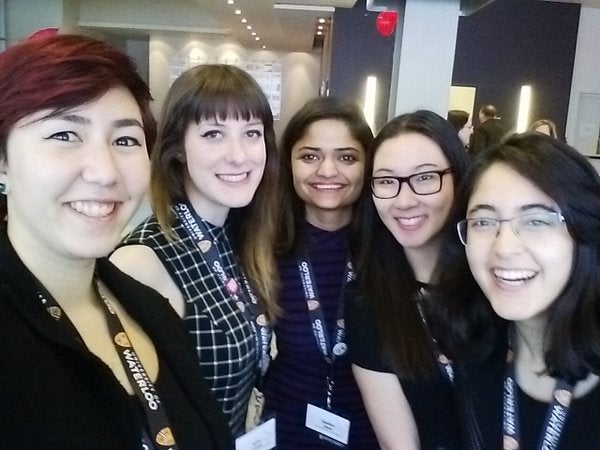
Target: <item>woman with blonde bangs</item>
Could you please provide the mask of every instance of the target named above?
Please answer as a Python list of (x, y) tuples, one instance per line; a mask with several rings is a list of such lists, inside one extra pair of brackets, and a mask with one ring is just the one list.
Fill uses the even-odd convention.
[(227, 416), (234, 435), (239, 436), (243, 433), (247, 407), (251, 391), (268, 367), (271, 330), (268, 322), (277, 317), (278, 309), (275, 299), (276, 269), (270, 241), (275, 232), (274, 209), (278, 165), (271, 109), (259, 85), (244, 70), (228, 65), (202, 65), (188, 70), (174, 82), (165, 101), (156, 146), (152, 154), (151, 198), (154, 214), (136, 228), (113, 254), (111, 259), (126, 272), (165, 295), (183, 319), (195, 341), (198, 359), (207, 380)]

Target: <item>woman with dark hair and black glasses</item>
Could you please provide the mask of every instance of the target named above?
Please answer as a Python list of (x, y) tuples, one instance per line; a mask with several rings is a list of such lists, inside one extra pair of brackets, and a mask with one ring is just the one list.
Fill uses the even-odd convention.
[[(537, 449), (597, 449), (600, 441), (600, 274), (600, 177), (584, 156), (564, 143), (540, 133), (527, 133), (513, 136), (500, 145), (481, 154), (475, 161), (457, 205), (458, 212), (464, 219), (458, 223), (458, 234), (465, 247), (467, 257), (457, 257), (455, 267), (466, 267), (460, 283), (447, 291), (447, 334), (457, 341), (462, 337), (467, 337), (463, 344), (464, 351), (456, 351), (459, 372), (461, 390), (471, 413), (470, 434), (479, 438), (474, 448)], [(489, 357), (482, 362), (464, 357), (474, 346), (486, 351), (481, 354)], [(466, 269), (467, 261), (472, 274), (472, 279)], [(496, 337), (485, 341), (485, 335)]]
[(375, 139), (373, 165), (367, 170), (373, 175), (363, 191), (358, 212), (357, 232), (354, 240), (359, 292), (348, 303), (347, 319), (350, 349), (355, 376), (381, 447), (385, 449), (462, 449), (458, 423), (455, 419), (452, 385), (453, 373), (451, 364), (444, 358), (436, 341), (439, 336), (432, 334), (427, 324), (434, 311), (427, 300), (436, 283), (436, 265), (447, 265), (445, 255), (440, 252), (441, 237), (454, 232), (454, 221), (450, 214), (456, 188), (466, 172), (469, 161), (457, 134), (448, 121), (431, 111), (418, 111), (399, 116), (387, 124)]

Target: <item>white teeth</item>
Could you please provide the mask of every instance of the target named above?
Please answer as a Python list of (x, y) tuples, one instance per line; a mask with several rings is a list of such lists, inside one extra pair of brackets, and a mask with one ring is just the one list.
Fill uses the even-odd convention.
[(412, 226), (416, 225), (422, 221), (423, 220), (422, 216), (417, 216), (419, 217), (403, 218), (397, 218), (397, 220), (401, 225), (406, 226)]
[(115, 202), (79, 201), (69, 203), (70, 207), (77, 212), (90, 217), (99, 218), (105, 217), (109, 215), (114, 211), (115, 207)]
[(241, 174), (218, 174), (217, 177), (222, 180), (228, 182), (238, 182), (242, 181), (247, 178), (249, 174), (248, 172), (245, 172)]
[(312, 186), (316, 189), (321, 190), (336, 190), (342, 188), (342, 185), (340, 184), (315, 184)]
[(528, 280), (532, 278), (536, 275), (536, 271), (526, 270), (514, 270), (494, 269), (493, 272), (495, 277), (502, 279), (506, 281), (524, 281)]

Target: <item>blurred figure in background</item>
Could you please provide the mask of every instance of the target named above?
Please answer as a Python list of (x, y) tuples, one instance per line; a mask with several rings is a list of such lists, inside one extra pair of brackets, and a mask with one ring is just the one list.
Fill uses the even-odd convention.
[(557, 132), (556, 130), (556, 126), (554, 122), (548, 119), (540, 119), (531, 124), (529, 130), (534, 131), (545, 134), (554, 138), (558, 138)]
[(459, 110), (449, 110), (447, 116), (447, 120), (452, 124), (465, 148), (468, 149), (473, 129), (469, 114), (465, 111)]
[(483, 150), (499, 142), (506, 135), (509, 130), (498, 115), (495, 105), (486, 105), (479, 110), (479, 118), (480, 124), (474, 127), (469, 148), (469, 153), (473, 156), (479, 153)]

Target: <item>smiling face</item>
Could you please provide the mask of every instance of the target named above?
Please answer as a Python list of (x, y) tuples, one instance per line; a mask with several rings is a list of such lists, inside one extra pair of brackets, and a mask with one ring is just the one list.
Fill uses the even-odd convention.
[(294, 145), (291, 152), (291, 164), (295, 191), (305, 205), (306, 219), (315, 226), (326, 229), (342, 227), (350, 222), (352, 208), (360, 193), (364, 182), (365, 151), (359, 141), (352, 137), (347, 125), (342, 120), (327, 119), (313, 122), (307, 129), (304, 135)]
[[(507, 320), (516, 321), (525, 321), (542, 317), (564, 288), (569, 279), (573, 264), (575, 245), (564, 224), (558, 227), (550, 242), (524, 244), (519, 237), (515, 235), (508, 222), (502, 222), (498, 235), (492, 234), (483, 238), (468, 240), (466, 251), (469, 265), (474, 276), (496, 313)], [(472, 194), (468, 206), (467, 217), (507, 219), (527, 213), (546, 212), (550, 211), (559, 212), (558, 205), (537, 187), (505, 164), (495, 163), (483, 173)]]
[[(374, 204), (382, 221), (408, 255), (412, 254), (416, 256), (437, 254), (440, 238), (439, 234), (447, 219), (454, 196), (454, 183), (451, 175), (443, 175), (441, 190), (435, 194), (425, 195), (415, 194), (407, 183), (403, 183), (397, 196), (390, 199), (381, 199), (373, 197)], [(405, 133), (383, 141), (377, 150), (374, 159), (373, 176), (386, 176), (405, 177), (422, 172), (443, 170), (449, 168), (449, 163), (441, 149), (434, 141), (427, 137), (416, 133)]]
[(258, 119), (247, 121), (228, 118), (224, 120), (214, 119), (204, 120), (189, 125), (185, 135), (185, 157), (187, 164), (187, 171), (184, 183), (187, 196), (197, 213), (204, 219), (215, 225), (223, 225), (231, 208), (239, 208), (248, 205), (252, 200), (262, 178), (266, 160), (266, 149), (264, 137), (264, 127), (262, 121)]
[(44, 110), (25, 117), (16, 123), (9, 134), (7, 144), (7, 157), (0, 170), (0, 181), (7, 181), (10, 187), (8, 201), (8, 234), (17, 251), (32, 250), (38, 257), (95, 258), (108, 254), (119, 240), (121, 232), (144, 196), (149, 180), (149, 163), (140, 110), (132, 95), (125, 88), (113, 88), (95, 101), (50, 117), (52, 111)]

